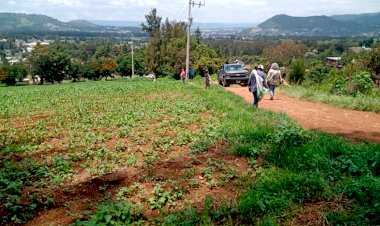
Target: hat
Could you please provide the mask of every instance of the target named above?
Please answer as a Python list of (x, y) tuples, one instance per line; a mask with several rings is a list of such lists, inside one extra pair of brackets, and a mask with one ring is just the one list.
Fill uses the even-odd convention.
[(261, 63), (259, 66), (258, 64), (258, 69), (259, 69), (263, 70), (264, 68), (264, 67)]

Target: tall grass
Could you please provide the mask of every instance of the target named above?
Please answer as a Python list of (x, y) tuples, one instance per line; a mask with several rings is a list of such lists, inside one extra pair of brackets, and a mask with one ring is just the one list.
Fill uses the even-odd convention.
[(296, 97), (301, 99), (305, 99), (311, 101), (325, 103), (330, 105), (339, 107), (344, 108), (356, 110), (376, 112), (379, 113), (380, 111), (380, 100), (379, 95), (373, 94), (375, 95), (359, 95), (355, 97), (347, 95), (338, 95), (332, 94), (327, 91), (325, 91), (321, 88), (309, 87), (305, 87), (294, 85), (290, 87), (280, 87), (279, 91), (285, 94)]

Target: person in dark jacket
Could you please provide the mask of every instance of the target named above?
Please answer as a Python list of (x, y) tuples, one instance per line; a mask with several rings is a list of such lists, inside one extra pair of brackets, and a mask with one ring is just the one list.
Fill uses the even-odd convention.
[(267, 87), (266, 82), (266, 77), (264, 71), (263, 72), (264, 68), (261, 64), (257, 66), (257, 70), (255, 66), (255, 68), (252, 72), (249, 79), (248, 84), (249, 89), (253, 94), (253, 98), (254, 98), (253, 102), (253, 106), (257, 108), (258, 108), (258, 103), (260, 100), (259, 95), (258, 97), (257, 86), (256, 75), (261, 78), (262, 78), (262, 84), (260, 84), (264, 87)]

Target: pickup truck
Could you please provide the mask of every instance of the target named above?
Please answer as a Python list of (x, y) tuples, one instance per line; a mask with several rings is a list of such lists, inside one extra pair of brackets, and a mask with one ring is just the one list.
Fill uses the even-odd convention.
[(218, 71), (218, 82), (219, 84), (224, 86), (228, 86), (233, 83), (238, 83), (242, 85), (247, 85), (248, 83), (249, 78), (249, 74), (247, 70), (240, 64), (224, 64), (223, 68)]

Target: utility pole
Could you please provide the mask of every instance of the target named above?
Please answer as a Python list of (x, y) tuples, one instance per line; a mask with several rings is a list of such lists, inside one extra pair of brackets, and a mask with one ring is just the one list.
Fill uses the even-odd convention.
[(134, 77), (134, 53), (133, 42), (132, 41), (128, 43), (131, 44), (131, 48), (132, 58), (132, 77)]
[(205, 0), (203, 0), (203, 4), (202, 2), (197, 3), (196, 4), (194, 0), (189, 0), (188, 20), (188, 27), (187, 40), (186, 57), (186, 81), (188, 80), (189, 74), (189, 67), (190, 43), (190, 30), (192, 23), (193, 18), (191, 16), (191, 8), (195, 6), (195, 5), (201, 7), (201, 6), (205, 6)]

